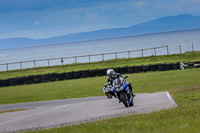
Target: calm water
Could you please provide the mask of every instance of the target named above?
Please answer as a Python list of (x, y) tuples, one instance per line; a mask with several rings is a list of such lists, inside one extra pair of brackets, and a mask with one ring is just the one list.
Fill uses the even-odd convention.
[[(97, 54), (106, 53), (110, 53), (124, 51), (143, 49), (168, 45), (169, 47), (169, 53), (171, 54), (175, 53), (179, 53), (179, 44), (181, 44), (181, 48), (182, 52), (192, 51), (192, 42), (194, 45), (194, 49), (200, 51), (200, 29), (196, 30), (192, 30), (176, 32), (165, 33), (146, 35), (134, 36), (118, 38), (109, 39), (92, 41), (72, 43), (62, 44), (43, 46), (24, 48), (13, 49), (7, 50), (0, 50), (0, 64), (36, 60), (56, 58), (77, 56)], [(33, 61), (28, 63), (23, 63), (21, 67), (26, 68), (34, 67)], [(98, 61), (102, 60), (102, 56), (91, 56), (89, 61)], [(35, 66), (47, 66), (49, 61), (39, 61), (41, 62), (36, 62)], [(17, 64), (9, 65), (9, 70), (14, 69), (20, 69), (20, 63)], [(82, 58), (77, 58), (76, 62), (88, 62), (89, 60), (87, 56)], [(52, 60), (49, 65), (61, 65), (61, 60)], [(158, 55), (168, 54), (167, 53), (165, 48), (156, 51)], [(74, 58), (69, 59), (64, 59), (64, 64), (69, 64), (75, 62)], [(148, 51), (144, 51), (144, 56), (149, 56), (155, 53), (152, 49)], [(129, 53), (117, 54), (117, 58), (127, 58)], [(141, 52), (133, 52), (129, 55), (132, 57), (136, 57), (141, 56)], [(105, 55), (104, 58), (105, 60), (115, 58), (115, 54), (111, 55)], [(0, 71), (4, 71), (7, 70), (6, 65), (0, 65)]]

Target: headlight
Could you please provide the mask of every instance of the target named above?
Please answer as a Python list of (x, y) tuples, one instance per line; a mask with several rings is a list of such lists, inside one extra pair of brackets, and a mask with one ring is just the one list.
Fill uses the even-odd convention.
[(122, 86), (118, 88), (115, 90), (118, 92), (123, 90), (123, 86)]
[(120, 88), (121, 92), (123, 90), (123, 86), (121, 86)]

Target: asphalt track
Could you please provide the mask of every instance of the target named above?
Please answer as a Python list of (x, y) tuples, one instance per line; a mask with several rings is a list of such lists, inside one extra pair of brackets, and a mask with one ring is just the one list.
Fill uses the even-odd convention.
[(72, 99), (58, 100), (39, 102), (24, 103), (16, 104), (4, 105), (0, 105), (0, 111), (6, 110), (21, 109), (29, 109), (27, 110), (14, 112), (2, 113), (0, 115), (0, 132), (15, 132), (28, 130), (32, 130), (44, 128), (52, 128), (61, 126), (66, 125), (77, 124), (81, 122), (85, 122), (98, 120), (113, 117), (117, 117), (123, 115), (138, 113), (146, 113), (172, 108), (177, 106), (175, 102), (172, 98), (168, 92), (160, 92), (156, 93), (151, 93), (137, 94), (134, 99), (135, 105), (132, 107), (126, 108), (122, 103), (118, 103), (118, 99), (114, 98), (108, 99), (104, 96), (96, 97), (82, 98)]

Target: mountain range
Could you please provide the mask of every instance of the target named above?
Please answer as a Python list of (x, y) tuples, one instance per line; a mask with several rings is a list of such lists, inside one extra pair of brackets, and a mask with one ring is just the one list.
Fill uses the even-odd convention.
[(176, 31), (183, 30), (196, 29), (200, 28), (200, 16), (195, 16), (187, 14), (183, 14), (183, 15), (174, 16), (170, 16), (157, 19), (142, 23), (128, 27), (124, 28), (120, 28), (106, 29), (87, 32), (77, 33), (59, 36), (54, 37), (45, 39), (40, 39), (20, 38), (16, 38), (0, 39), (0, 49), (18, 48), (21, 47), (38, 46), (43, 45), (54, 44), (65, 43), (83, 41), (112, 38), (119, 37), (130, 36), (148, 34), (166, 32)]

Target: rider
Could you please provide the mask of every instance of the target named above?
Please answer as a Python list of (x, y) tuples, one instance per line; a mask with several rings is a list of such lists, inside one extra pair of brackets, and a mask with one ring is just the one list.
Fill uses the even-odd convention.
[[(124, 77), (119, 73), (115, 73), (113, 69), (109, 69), (107, 70), (108, 80), (107, 78), (108, 85), (114, 86), (113, 85), (113, 81), (116, 79), (121, 77), (122, 78)], [(132, 87), (131, 83), (129, 83), (126, 79), (125, 82), (130, 89), (131, 93), (132, 91)], [(133, 94), (133, 97), (135, 97), (135, 94)]]

